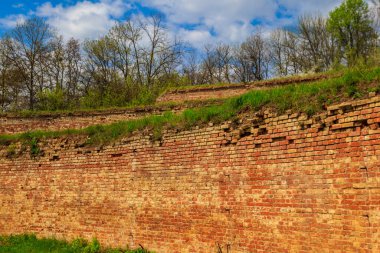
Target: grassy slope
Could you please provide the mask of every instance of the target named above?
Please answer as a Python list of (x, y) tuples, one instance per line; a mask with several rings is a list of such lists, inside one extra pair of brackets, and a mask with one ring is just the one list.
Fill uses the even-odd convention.
[(206, 104), (217, 104), (222, 101), (219, 99), (211, 99), (204, 101), (195, 101), (173, 102), (165, 102), (147, 105), (136, 106), (114, 107), (109, 107), (93, 109), (79, 109), (74, 111), (72, 110), (41, 111), (36, 110), (36, 111), (25, 110), (16, 112), (8, 112), (0, 113), (0, 117), (28, 118), (50, 117), (71, 116), (94, 115), (104, 115), (121, 113), (130, 112), (139, 112), (160, 111), (171, 110), (178, 107), (187, 108), (198, 107), (203, 106)]
[(336, 103), (365, 96), (370, 91), (380, 91), (379, 80), (380, 82), (380, 68), (376, 68), (369, 70), (348, 70), (343, 76), (335, 78), (305, 84), (289, 85), (270, 89), (260, 90), (253, 90), (241, 96), (225, 100), (223, 104), (219, 105), (189, 109), (178, 115), (167, 111), (163, 116), (149, 116), (139, 119), (119, 122), (107, 125), (101, 125), (91, 126), (81, 130), (47, 131), (35, 131), (22, 134), (0, 136), (0, 144), (7, 145), (17, 141), (27, 141), (34, 143), (42, 138), (52, 138), (67, 135), (85, 135), (89, 137), (89, 143), (107, 143), (130, 134), (135, 131), (146, 129), (151, 130), (155, 138), (159, 138), (163, 128), (187, 129), (196, 125), (201, 125), (209, 122), (218, 123), (232, 119), (237, 116), (241, 111), (246, 110), (258, 111), (265, 107), (269, 107), (280, 113), (290, 110), (294, 112), (303, 112), (311, 115), (322, 111), (325, 106)]
[(64, 241), (53, 239), (37, 239), (35, 235), (19, 235), (15, 236), (0, 236), (0, 253), (149, 253), (148, 251), (141, 249), (134, 250), (122, 249), (102, 249), (100, 245), (96, 239), (89, 243), (82, 239), (77, 239), (71, 242), (71, 243)]
[[(206, 101), (194, 101), (172, 102), (165, 102), (153, 104), (147, 104), (138, 106), (134, 105), (119, 107), (90, 108), (83, 108), (76, 110), (74, 110), (39, 111), (39, 110), (32, 111), (28, 110), (13, 112), (0, 112), (0, 117), (18, 117), (22, 118), (43, 117), (74, 116), (72, 115), (88, 115), (109, 114), (128, 111), (138, 111), (161, 110), (170, 110), (176, 107), (182, 106), (185, 107), (198, 107), (207, 102), (210, 103), (218, 103), (220, 99), (211, 99)], [(285, 85), (282, 83), (295, 82), (299, 82), (303, 80), (333, 77), (342, 75), (340, 72), (327, 72), (325, 73), (311, 74), (299, 76), (300, 75), (295, 76), (285, 77), (253, 82), (248, 84), (222, 84), (202, 85), (184, 86), (172, 88), (164, 92), (169, 92), (199, 90), (226, 87), (237, 87), (249, 85), (253, 88), (256, 87), (270, 85), (266, 87), (275, 86), (276, 84)]]
[(252, 88), (256, 87), (269, 86), (283, 85), (283, 83), (299, 82), (301, 80), (306, 79), (304, 80), (313, 79), (324, 79), (329, 77), (340, 76), (340, 72), (334, 71), (329, 71), (329, 72), (298, 75), (282, 77), (278, 77), (259, 81), (255, 81), (248, 83), (229, 83), (212, 84), (194, 85), (175, 87), (170, 87), (162, 93), (179, 92), (187, 92), (195, 90), (216, 89), (226, 87), (224, 88), (232, 87), (251, 86)]

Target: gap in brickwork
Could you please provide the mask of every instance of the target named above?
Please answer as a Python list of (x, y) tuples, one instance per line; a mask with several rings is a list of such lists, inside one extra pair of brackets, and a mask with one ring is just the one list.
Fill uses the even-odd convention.
[(286, 136), (280, 136), (282, 137), (278, 137), (272, 138), (272, 142), (276, 142), (285, 141), (286, 140)]
[(53, 155), (51, 159), (49, 160), (52, 161), (59, 161), (60, 159), (59, 155)]
[(268, 132), (267, 128), (259, 128), (258, 135), (264, 135), (268, 133)]
[(348, 113), (354, 111), (354, 107), (351, 105), (346, 105), (342, 107), (341, 108), (342, 112), (344, 113)]

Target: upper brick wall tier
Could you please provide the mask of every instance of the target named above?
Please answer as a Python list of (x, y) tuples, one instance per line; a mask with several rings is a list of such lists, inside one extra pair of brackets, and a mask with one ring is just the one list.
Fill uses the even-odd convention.
[(324, 79), (334, 77), (334, 76), (323, 74), (308, 76), (300, 76), (277, 79), (260, 81), (247, 84), (234, 84), (224, 85), (204, 86), (198, 85), (200, 86), (189, 87), (185, 89), (181, 89), (181, 88), (169, 91), (160, 96), (157, 100), (157, 102), (173, 102), (186, 101), (201, 100), (218, 99), (232, 97), (236, 96), (241, 95), (251, 90), (268, 88), (278, 86), (308, 82), (310, 82)]
[(42, 116), (30, 116), (26, 117), (18, 116), (0, 116), (0, 134), (14, 134), (37, 130), (48, 130), (53, 131), (71, 129), (81, 129), (92, 125), (101, 124), (108, 124), (123, 120), (129, 120), (143, 117), (149, 115), (159, 115), (168, 110), (175, 112), (183, 110), (186, 106), (180, 106), (173, 108), (158, 107), (122, 110), (99, 111), (76, 113), (59, 113)]

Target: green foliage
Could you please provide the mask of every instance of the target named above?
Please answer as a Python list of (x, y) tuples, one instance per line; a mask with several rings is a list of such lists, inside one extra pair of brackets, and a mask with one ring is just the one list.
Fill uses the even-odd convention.
[(80, 100), (80, 107), (83, 108), (97, 108), (101, 107), (101, 103), (100, 94), (94, 90), (90, 90), (87, 94), (87, 95), (82, 97)]
[(0, 253), (42, 253), (46, 252), (63, 253), (80, 253), (77, 251), (72, 251), (69, 245), (62, 241), (51, 239), (37, 239), (35, 235), (24, 234), (26, 235), (12, 236), (4, 237), (0, 237)]
[(39, 155), (41, 150), (40, 149), (38, 143), (38, 139), (34, 138), (32, 138), (30, 144), (30, 148), (31, 148), (30, 152), (32, 157), (35, 157)]
[(70, 243), (62, 240), (52, 239), (39, 239), (33, 234), (25, 234), (23, 235), (0, 236), (0, 253), (149, 253), (149, 251), (142, 249), (131, 250), (129, 249), (113, 249), (105, 248), (103, 249), (97, 239), (93, 239), (89, 244), (86, 240), (79, 238), (74, 240)]
[(92, 89), (84, 96), (80, 100), (80, 108), (94, 108), (92, 109), (102, 108), (123, 107), (145, 105), (149, 105), (153, 104), (158, 96), (164, 88), (160, 86), (149, 87), (139, 87), (130, 83), (119, 83), (112, 83), (107, 87), (103, 93), (96, 89)]
[(375, 31), (372, 26), (372, 21), (369, 14), (368, 4), (363, 0), (344, 0), (341, 5), (332, 11), (329, 16), (327, 23), (327, 27), (329, 31), (337, 41), (341, 48), (349, 66), (354, 66), (361, 57), (366, 59), (373, 53), (374, 45), (374, 40), (377, 36)]
[(74, 252), (78, 252), (78, 253), (82, 251), (82, 249), (86, 248), (87, 246), (87, 241), (81, 238), (78, 238), (74, 240), (71, 243), (70, 247)]
[(36, 134), (31, 132), (27, 132), (23, 134), (21, 134), (21, 138), (23, 141), (23, 146), (29, 146), (30, 150), (30, 156), (31, 158), (35, 158), (39, 156), (41, 154), (41, 150), (39, 146), (39, 139), (40, 138), (36, 137)]
[(56, 88), (52, 90), (46, 89), (39, 93), (38, 96), (38, 109), (41, 110), (53, 111), (60, 110), (67, 108), (68, 108), (68, 106), (65, 100), (65, 95), (62, 89), (58, 87), (56, 87)]
[(83, 250), (83, 253), (100, 253), (100, 244), (96, 238), (94, 238), (91, 242), (91, 243), (86, 246)]

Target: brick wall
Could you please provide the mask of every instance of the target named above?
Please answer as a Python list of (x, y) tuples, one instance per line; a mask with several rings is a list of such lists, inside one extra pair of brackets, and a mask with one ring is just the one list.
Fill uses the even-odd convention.
[(197, 89), (193, 89), (188, 91), (174, 91), (165, 93), (165, 94), (157, 99), (157, 102), (168, 102), (189, 101), (198, 100), (217, 99), (226, 98), (241, 95), (248, 92), (251, 88), (247, 85), (237, 85), (232, 87), (208, 88), (204, 89), (204, 88)]
[(42, 116), (33, 116), (25, 117), (8, 115), (10, 116), (0, 116), (0, 134), (10, 134), (19, 133), (36, 130), (50, 130), (52, 131), (70, 129), (79, 129), (98, 124), (108, 124), (123, 120), (129, 120), (143, 117), (147, 115), (156, 114), (160, 114), (167, 110), (177, 112), (184, 109), (179, 107), (174, 109), (164, 108), (156, 108), (154, 109), (150, 108), (134, 110), (135, 109), (125, 110), (119, 110), (99, 112), (87, 112), (70, 114), (66, 113), (58, 114), (53, 114)]
[(27, 152), (16, 158), (7, 158), (7, 147), (0, 150), (0, 234), (34, 232), (41, 236), (55, 236), (69, 239), (78, 236), (89, 238), (95, 236), (106, 245), (136, 247), (140, 244), (157, 252), (217, 252), (218, 246), (225, 252), (374, 252), (380, 252), (380, 96), (369, 99), (333, 106), (325, 113), (309, 118), (304, 115), (290, 114), (275, 116), (269, 112), (242, 116), (242, 121), (238, 126), (228, 123), (176, 133), (168, 132), (160, 142), (138, 135), (121, 140), (117, 143), (102, 147), (82, 147), (83, 138), (77, 137), (48, 140), (40, 144), (44, 156), (32, 160)]
[(275, 79), (265, 80), (254, 82), (246, 84), (234, 84), (224, 85), (204, 86), (200, 85), (188, 88), (189, 89), (181, 89), (169, 91), (165, 93), (157, 99), (157, 102), (174, 102), (189, 101), (198, 100), (219, 99), (232, 97), (241, 95), (246, 93), (251, 90), (261, 89), (300, 83), (312, 82), (329, 78), (339, 77), (340, 74), (331, 75), (321, 74), (314, 74), (316, 75), (304, 76), (299, 76), (287, 77), (279, 79)]

